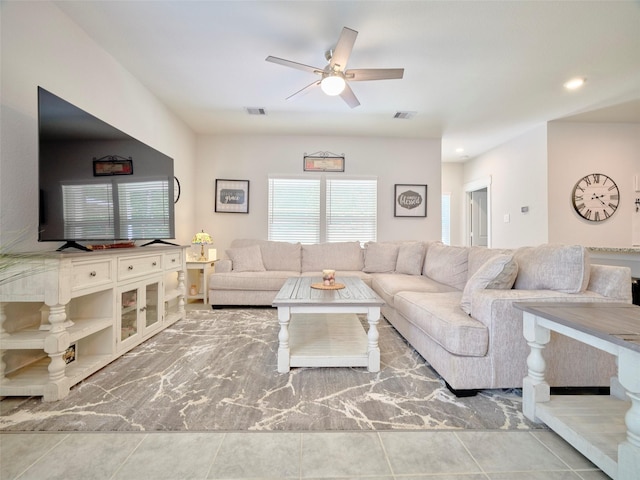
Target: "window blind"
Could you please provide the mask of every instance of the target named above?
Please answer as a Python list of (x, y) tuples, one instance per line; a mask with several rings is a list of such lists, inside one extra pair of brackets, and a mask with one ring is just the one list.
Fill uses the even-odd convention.
[(65, 238), (84, 239), (99, 239), (114, 238), (114, 211), (112, 189), (111, 182), (101, 184), (62, 184), (63, 213), (64, 229)]
[(277, 241), (299, 242), (308, 244), (320, 242), (320, 179), (284, 178), (269, 178), (268, 229), (268, 239)]
[(328, 178), (326, 182), (326, 242), (359, 241), (364, 242), (376, 240), (377, 224), (377, 180), (367, 179), (340, 179)]
[(155, 180), (150, 181), (119, 183), (117, 186), (118, 194), (119, 230), (119, 237), (132, 239), (141, 238), (166, 238), (171, 236), (170, 218), (167, 192), (168, 186), (168, 180)]

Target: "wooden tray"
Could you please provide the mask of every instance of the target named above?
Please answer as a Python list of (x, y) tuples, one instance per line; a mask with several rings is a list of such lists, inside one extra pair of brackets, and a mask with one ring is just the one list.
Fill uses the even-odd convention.
[(323, 290), (337, 290), (345, 288), (345, 285), (340, 283), (336, 283), (333, 285), (325, 285), (322, 283), (311, 283), (311, 288)]

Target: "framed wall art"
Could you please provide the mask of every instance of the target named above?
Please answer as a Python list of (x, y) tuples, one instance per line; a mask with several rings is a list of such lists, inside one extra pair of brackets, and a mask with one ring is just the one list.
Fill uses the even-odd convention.
[(249, 213), (249, 180), (240, 180), (216, 179), (215, 184), (215, 212), (232, 213)]
[(394, 189), (394, 217), (427, 217), (427, 185), (419, 184), (395, 184)]

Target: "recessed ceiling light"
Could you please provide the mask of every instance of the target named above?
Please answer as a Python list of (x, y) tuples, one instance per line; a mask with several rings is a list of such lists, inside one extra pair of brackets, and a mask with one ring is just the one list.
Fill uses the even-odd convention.
[(460, 147), (459, 147), (457, 148), (456, 148), (455, 152), (460, 154), (464, 152), (464, 148)]
[(574, 78), (564, 83), (564, 87), (568, 90), (575, 90), (583, 86), (586, 81), (586, 79), (582, 77), (577, 77), (579, 78)]

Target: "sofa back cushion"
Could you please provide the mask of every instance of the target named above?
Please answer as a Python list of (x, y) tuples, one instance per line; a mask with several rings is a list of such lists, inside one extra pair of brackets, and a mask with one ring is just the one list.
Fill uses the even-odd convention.
[(395, 271), (399, 248), (399, 244), (389, 243), (369, 242), (365, 245), (364, 256), (364, 264), (363, 271), (367, 273), (390, 273)]
[(428, 246), (425, 261), (423, 273), (430, 278), (439, 282), (453, 287), (459, 290), (463, 289), (467, 280), (468, 272), (468, 259), (469, 247), (464, 247), (450, 246), (439, 243), (433, 243)]
[(534, 247), (523, 247), (516, 250), (514, 255), (519, 269), (514, 288), (530, 290), (552, 290), (565, 293), (577, 293), (585, 291), (589, 282), (590, 268), (589, 254), (586, 248), (580, 245), (569, 245), (545, 244)]
[(500, 249), (476, 246), (472, 246), (469, 251), (468, 264), (468, 278), (470, 278), (489, 260), (497, 255), (503, 254), (512, 255), (515, 251), (508, 249)]
[(301, 244), (295, 243), (269, 241), (260, 245), (263, 260), (266, 270), (273, 271), (301, 271)]
[(362, 270), (364, 266), (363, 251), (359, 242), (330, 242), (325, 243), (306, 245), (302, 245), (302, 272), (316, 271), (320, 271), (324, 269), (332, 269), (340, 271), (353, 271)]
[(227, 249), (226, 253), (228, 257), (232, 262), (232, 270), (238, 272), (256, 272), (265, 271), (260, 248), (258, 245), (244, 247)]
[(407, 242), (400, 245), (395, 269), (396, 273), (412, 275), (420, 275), (422, 271), (425, 254), (425, 244), (421, 242)]

